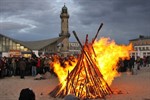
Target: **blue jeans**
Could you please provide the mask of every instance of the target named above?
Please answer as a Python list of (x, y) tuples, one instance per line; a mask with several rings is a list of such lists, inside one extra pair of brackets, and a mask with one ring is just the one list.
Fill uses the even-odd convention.
[(36, 76), (36, 72), (37, 74), (36, 70), (36, 66), (32, 66), (32, 76)]

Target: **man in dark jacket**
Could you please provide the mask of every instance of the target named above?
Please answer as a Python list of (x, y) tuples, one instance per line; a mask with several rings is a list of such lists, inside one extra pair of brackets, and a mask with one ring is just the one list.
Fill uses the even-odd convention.
[(26, 63), (22, 57), (19, 62), (20, 74), (20, 78), (23, 79), (25, 74)]

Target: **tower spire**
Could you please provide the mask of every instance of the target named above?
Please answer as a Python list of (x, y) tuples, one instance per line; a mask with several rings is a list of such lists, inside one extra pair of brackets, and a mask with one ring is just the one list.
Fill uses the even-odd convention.
[(62, 8), (61, 15), (60, 13), (61, 23), (61, 32), (59, 36), (65, 36), (70, 37), (69, 30), (69, 21), (68, 23), (69, 16), (67, 7), (65, 6), (65, 2), (64, 5)]

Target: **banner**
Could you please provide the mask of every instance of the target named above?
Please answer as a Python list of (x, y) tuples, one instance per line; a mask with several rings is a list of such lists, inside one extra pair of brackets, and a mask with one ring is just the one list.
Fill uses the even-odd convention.
[(21, 51), (19, 50), (10, 50), (9, 52), (9, 56), (12, 57), (20, 57), (21, 55)]

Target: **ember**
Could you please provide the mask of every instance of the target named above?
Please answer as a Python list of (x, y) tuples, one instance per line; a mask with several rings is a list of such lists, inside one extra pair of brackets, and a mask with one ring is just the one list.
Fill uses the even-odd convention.
[(105, 96), (113, 93), (109, 86), (110, 86), (114, 78), (114, 77), (118, 76), (117, 67), (117, 63), (120, 57), (122, 58), (129, 57), (129, 52), (132, 48), (131, 49), (131, 45), (127, 46), (120, 46), (116, 45), (114, 41), (111, 41), (107, 38), (103, 38), (99, 41), (95, 41), (99, 31), (101, 28), (103, 24), (101, 24), (95, 37), (91, 43), (88, 43), (88, 34), (84, 45), (83, 47), (75, 32), (74, 30), (73, 32), (82, 49), (80, 57), (78, 59), (74, 59), (74, 61), (69, 62), (65, 62), (65, 67), (62, 67), (58, 61), (54, 62), (54, 70), (57, 74), (60, 81), (60, 84), (56, 86), (54, 90), (49, 93), (53, 97), (60, 97), (62, 98), (69, 94), (73, 94), (78, 97), (84, 99), (86, 99), (105, 98)]

